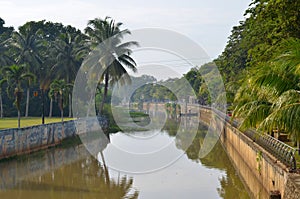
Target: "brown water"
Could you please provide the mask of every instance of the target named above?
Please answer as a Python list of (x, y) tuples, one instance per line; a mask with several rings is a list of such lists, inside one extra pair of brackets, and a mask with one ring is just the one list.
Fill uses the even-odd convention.
[[(128, 198), (157, 199), (180, 198), (190, 199), (197, 198), (212, 199), (216, 198), (237, 199), (249, 198), (248, 194), (221, 145), (217, 143), (212, 151), (204, 158), (199, 159), (198, 155), (206, 129), (202, 125), (191, 145), (185, 153), (176, 161), (167, 167), (159, 169), (154, 172), (149, 172), (145, 174), (129, 174), (110, 169), (103, 163), (103, 159), (108, 165), (111, 157), (110, 150), (111, 146), (121, 143), (125, 146), (124, 133), (117, 133), (110, 136), (111, 143), (99, 155), (99, 161), (90, 155), (82, 144), (65, 148), (55, 148), (0, 163), (0, 199), (12, 199), (16, 198), (25, 199), (57, 199), (61, 198), (66, 199), (80, 198), (85, 199), (109, 199)], [(155, 134), (156, 140), (152, 145), (157, 145), (157, 140), (174, 141), (174, 135), (172, 135), (172, 128), (168, 128)], [(174, 144), (174, 153), (180, 154), (182, 151), (181, 146), (178, 142)], [(126, 143), (132, 147), (142, 147), (138, 149), (144, 150), (142, 146), (135, 146), (130, 143)], [(130, 132), (134, 135), (142, 132)]]

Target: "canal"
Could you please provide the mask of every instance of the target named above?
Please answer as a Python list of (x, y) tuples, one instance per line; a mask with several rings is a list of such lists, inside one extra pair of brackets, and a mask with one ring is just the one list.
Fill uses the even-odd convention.
[[(207, 198), (211, 199), (220, 198), (232, 199), (233, 198), (249, 198), (248, 194), (244, 186), (227, 156), (219, 141), (214, 147), (212, 151), (204, 158), (199, 158), (199, 152), (208, 128), (204, 124), (200, 123), (197, 134), (187, 149), (183, 150), (183, 145), (182, 140), (177, 140), (176, 135), (178, 121), (169, 120), (161, 131), (154, 130), (150, 131), (133, 131), (125, 133), (118, 132), (110, 135), (110, 142), (103, 149), (96, 158), (90, 154), (82, 144), (69, 144), (8, 160), (2, 161), (0, 165), (0, 198), (28, 198), (32, 199), (61, 198), (67, 199), (76, 198), (90, 199), (91, 198), (107, 199), (114, 198), (156, 198), (160, 199), (171, 198)], [(143, 153), (154, 147), (159, 147), (166, 142), (172, 144), (174, 154), (181, 154), (178, 159), (170, 164), (155, 170), (142, 173), (122, 172), (114, 169), (112, 157), (113, 156), (112, 149), (116, 146), (130, 150), (138, 150)], [(145, 142), (141, 141), (137, 144), (132, 143), (130, 138), (147, 135), (152, 137)], [(121, 168), (126, 168), (126, 164), (131, 165), (135, 162), (129, 162), (121, 158), (120, 162), (124, 164)], [(152, 164), (146, 161), (137, 163), (139, 165), (145, 164), (145, 168)]]

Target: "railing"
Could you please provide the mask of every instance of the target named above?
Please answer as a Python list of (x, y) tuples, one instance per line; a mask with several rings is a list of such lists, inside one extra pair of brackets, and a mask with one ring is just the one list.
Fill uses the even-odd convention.
[[(285, 165), (289, 167), (291, 171), (295, 170), (296, 168), (296, 164), (295, 153), (298, 150), (282, 142), (267, 134), (260, 133), (253, 130), (248, 130), (243, 133), (275, 157), (281, 162)], [(226, 122), (230, 123), (233, 127), (237, 128), (240, 124), (235, 120), (233, 120), (228, 116), (224, 113), (220, 111), (215, 109), (211, 109), (210, 107), (200, 107), (202, 108), (212, 110), (218, 115), (222, 118), (224, 118)]]
[(296, 168), (296, 162), (295, 155), (296, 149), (282, 142), (267, 134), (258, 133), (258, 132), (251, 130), (247, 130), (249, 131), (245, 131), (245, 135), (246, 135), (258, 144), (265, 149), (274, 156), (281, 162), (288, 166), (291, 170), (295, 170)]

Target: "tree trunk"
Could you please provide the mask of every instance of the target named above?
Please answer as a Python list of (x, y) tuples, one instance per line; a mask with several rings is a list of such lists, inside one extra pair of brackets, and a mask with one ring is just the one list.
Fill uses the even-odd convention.
[(25, 117), (28, 117), (29, 105), (30, 92), (30, 88), (28, 86), (27, 91), (27, 92), (26, 96), (27, 94), (26, 99), (26, 104)]
[(63, 107), (61, 110), (61, 120), (63, 123), (64, 119), (63, 120), (64, 115), (63, 117), (64, 112), (63, 111)]
[(1, 108), (0, 113), (0, 117), (3, 118), (3, 105), (2, 96), (0, 92), (0, 110)]
[(104, 89), (103, 98), (99, 108), (99, 114), (100, 116), (103, 112), (104, 104), (106, 99), (108, 88), (109, 75), (108, 72), (106, 72), (105, 77), (105, 82)]
[(73, 117), (72, 116), (72, 97), (70, 93), (69, 95), (69, 118)]
[(52, 116), (53, 102), (53, 101), (52, 97), (50, 100), (49, 116), (51, 119)]
[(42, 124), (46, 123), (45, 122), (45, 105), (44, 107), (45, 103), (45, 100), (44, 91), (45, 90), (41, 89), (41, 93), (42, 97), (41, 95), (42, 99)]
[(63, 107), (64, 109), (63, 104), (63, 96), (61, 92), (60, 99), (60, 104), (61, 118), (62, 123), (64, 120), (63, 121), (64, 114)]
[(103, 164), (105, 176), (107, 185), (110, 185), (110, 180), (108, 168), (107, 168), (103, 153), (103, 151), (100, 151), (101, 157)]
[(18, 128), (20, 128), (20, 116), (21, 118), (20, 110), (18, 110)]
[(299, 156), (300, 154), (300, 140), (298, 138), (297, 142), (298, 154)]

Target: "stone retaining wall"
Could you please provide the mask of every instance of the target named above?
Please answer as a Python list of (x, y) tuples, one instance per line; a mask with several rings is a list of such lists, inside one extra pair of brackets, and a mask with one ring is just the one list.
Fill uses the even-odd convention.
[[(78, 130), (75, 126), (74, 121), (70, 121), (40, 125), (33, 126), (22, 128), (16, 128), (0, 130), (0, 159), (6, 158), (17, 155), (29, 153), (35, 151), (57, 145), (63, 140), (74, 136), (80, 133), (84, 133), (88, 130), (97, 129), (94, 128), (96, 119), (89, 119), (85, 120), (75, 121), (80, 123), (80, 127), (82, 127), (84, 122), (84, 129)], [(104, 118), (98, 118), (101, 127), (104, 127), (107, 131), (108, 125), (108, 121)]]
[(244, 183), (251, 194), (252, 198), (270, 198), (271, 193), (275, 191), (279, 191), (282, 199), (293, 199), (300, 198), (300, 188), (292, 176), (298, 176), (298, 180), (300, 175), (289, 173), (289, 169), (273, 156), (252, 140), (243, 133), (221, 118), (212, 112), (202, 110), (200, 116), (202, 120), (202, 116), (206, 121), (209, 115), (212, 118), (211, 125), (221, 133), (220, 140), (227, 153), (238, 173), (244, 182)]

